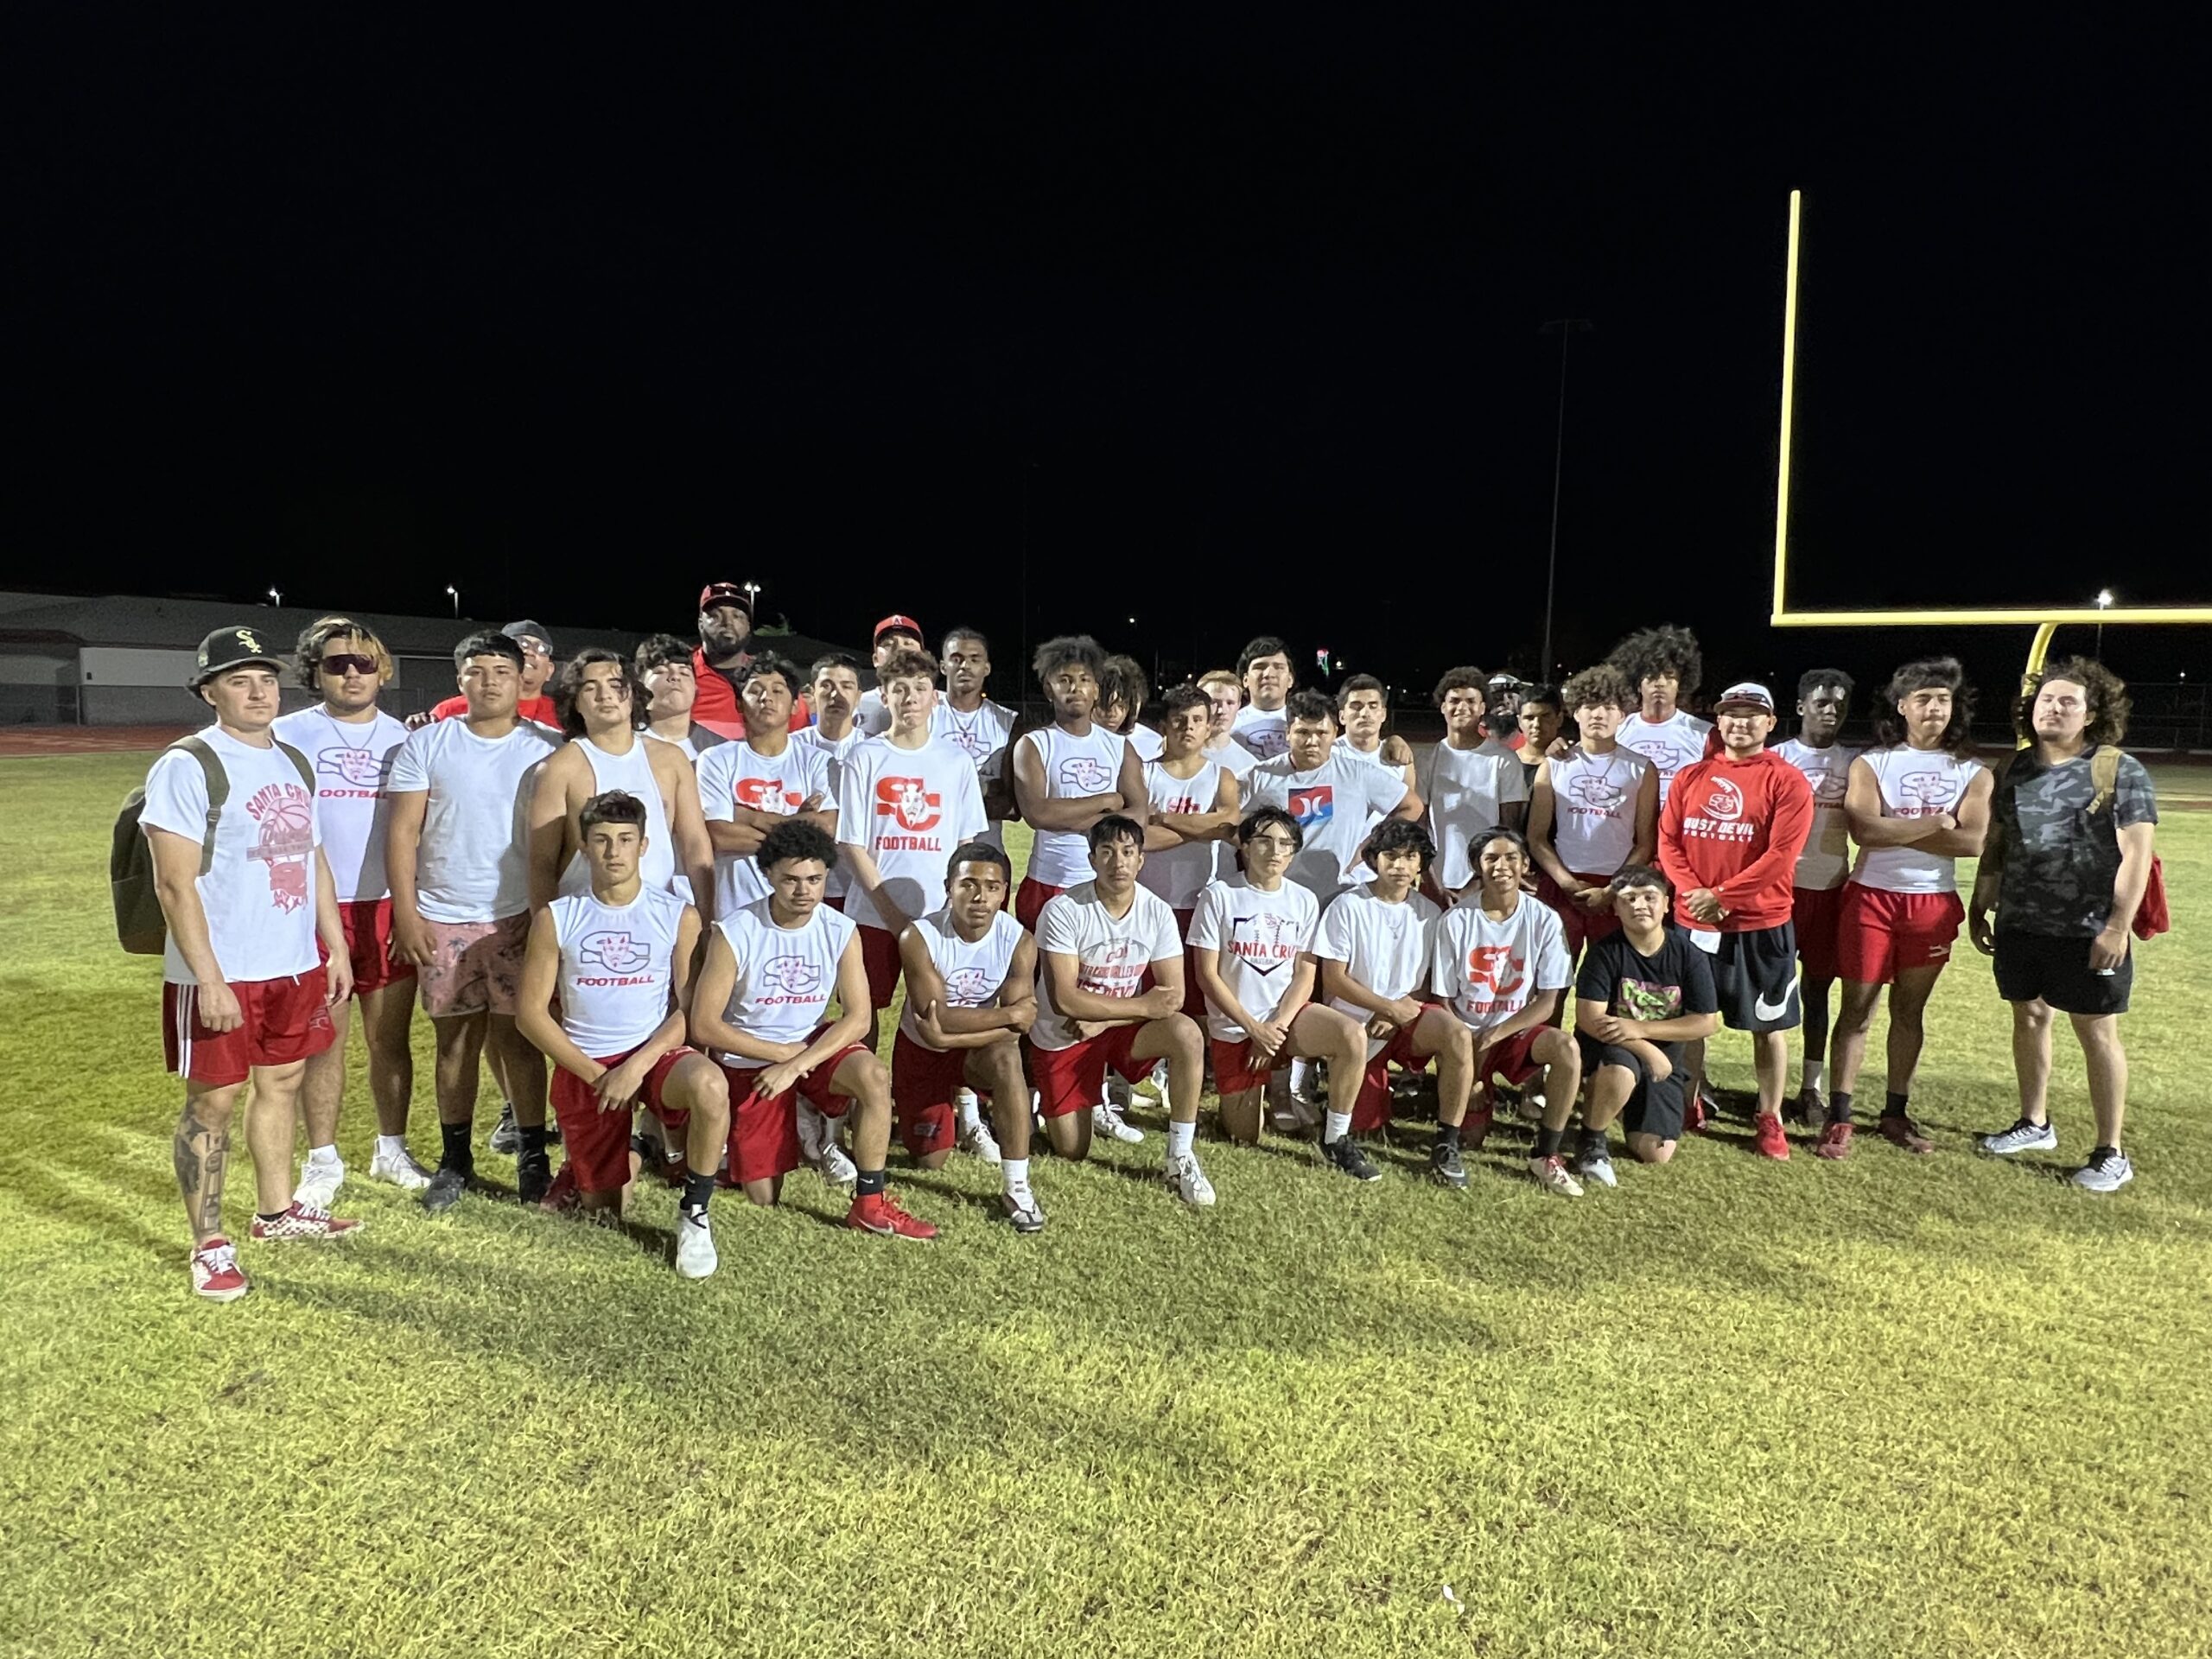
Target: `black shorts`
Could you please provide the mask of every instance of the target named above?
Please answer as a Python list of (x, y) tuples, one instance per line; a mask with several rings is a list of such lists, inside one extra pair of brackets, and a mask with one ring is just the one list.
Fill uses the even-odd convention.
[(1786, 921), (1775, 927), (1719, 934), (1719, 949), (1711, 960), (1722, 1022), (1730, 1028), (1762, 1033), (1796, 1028), (1802, 1020), (1796, 969), (1796, 939), (1794, 923)]
[(1643, 1059), (1636, 1052), (1578, 1033), (1586, 1077), (1592, 1077), (1600, 1067), (1616, 1065), (1633, 1072), (1637, 1081), (1618, 1119), (1624, 1134), (1649, 1135), (1662, 1141), (1680, 1141), (1687, 1116), (1681, 1044), (1660, 1045), (1673, 1068), (1668, 1078), (1654, 1080)]
[(2088, 967), (2089, 936), (2051, 936), (2001, 930), (1995, 934), (1994, 975), (2000, 996), (2011, 1003), (2041, 1000), (2057, 1011), (2084, 1016), (2120, 1014), (2128, 1012), (2134, 962), (2133, 949), (2113, 972), (2101, 976)]

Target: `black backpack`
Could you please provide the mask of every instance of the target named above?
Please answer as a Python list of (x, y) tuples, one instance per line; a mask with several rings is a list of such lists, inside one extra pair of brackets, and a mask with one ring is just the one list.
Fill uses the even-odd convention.
[[(167, 941), (167, 921), (158, 897), (151, 847), (140, 824), (146, 794), (143, 784), (126, 795), (113, 826), (110, 865), (111, 885), (118, 939), (124, 952), (137, 955), (162, 955)], [(213, 866), (219, 822), (228, 795), (228, 778), (219, 755), (203, 738), (194, 734), (177, 741), (168, 749), (191, 753), (202, 768), (208, 800), (199, 874), (205, 876)], [(291, 760), (311, 799), (317, 791), (312, 768), (302, 753), (277, 740), (274, 746)]]

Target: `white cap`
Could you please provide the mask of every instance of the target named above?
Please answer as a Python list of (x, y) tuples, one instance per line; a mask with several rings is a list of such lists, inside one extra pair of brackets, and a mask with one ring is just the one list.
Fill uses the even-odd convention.
[(1713, 709), (1716, 714), (1725, 711), (1732, 705), (1749, 705), (1771, 715), (1777, 712), (1771, 695), (1766, 687), (1756, 682), (1739, 682), (1729, 686), (1714, 702)]

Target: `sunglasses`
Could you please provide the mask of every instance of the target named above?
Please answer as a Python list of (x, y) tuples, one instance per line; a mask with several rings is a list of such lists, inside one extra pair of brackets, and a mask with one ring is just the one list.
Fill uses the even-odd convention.
[(365, 676), (376, 673), (379, 668), (375, 659), (365, 655), (345, 653), (327, 656), (321, 658), (319, 666), (323, 672), (335, 676), (355, 673)]

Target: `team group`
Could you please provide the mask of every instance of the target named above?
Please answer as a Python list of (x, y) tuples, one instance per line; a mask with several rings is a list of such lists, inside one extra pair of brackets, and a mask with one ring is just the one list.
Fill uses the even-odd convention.
[[(472, 1186), (480, 1064), (488, 1061), (506, 1103), (491, 1145), (514, 1153), (522, 1200), (613, 1217), (639, 1173), (680, 1186), (676, 1269), (702, 1278), (718, 1265), (709, 1204), (719, 1185), (769, 1205), (801, 1163), (853, 1192), (849, 1224), (895, 1238), (935, 1236), (885, 1185), (893, 1135), (922, 1168), (963, 1152), (997, 1165), (1011, 1226), (1041, 1230), (1031, 1141), (1081, 1160), (1096, 1135), (1142, 1141), (1122, 1111), (1138, 1084), (1166, 1106), (1165, 1188), (1185, 1205), (1216, 1202), (1193, 1138), (1209, 1071), (1226, 1135), (1255, 1142), (1266, 1119), (1314, 1137), (1325, 1167), (1364, 1182), (1382, 1173), (1359, 1138), (1390, 1121), (1393, 1072), (1436, 1071), (1433, 1178), (1462, 1189), (1502, 1078), (1541, 1109), (1527, 1169), (1549, 1193), (1615, 1185), (1613, 1128), (1637, 1162), (1661, 1164), (1706, 1116), (1705, 1043), (1723, 1026), (1751, 1033), (1758, 1084), (1752, 1148), (1787, 1159), (1786, 1112), (1817, 1128), (1816, 1156), (1848, 1156), (1866, 1034), (1886, 989), (1891, 1011), (1882, 1140), (1914, 1154), (1934, 1149), (1909, 1112), (1926, 1003), (1966, 918), (1954, 862), (1980, 854), (1971, 928), (2014, 1013), (2021, 1116), (1981, 1145), (1999, 1154), (2056, 1147), (2044, 1099), (2055, 1015), (2068, 1014), (2087, 1052), (2097, 1141), (2075, 1180), (2097, 1192), (2124, 1185), (2125, 1012), (2157, 817), (2148, 774), (2121, 752), (2125, 687), (2080, 658), (2044, 671), (2017, 709), (2024, 747), (1994, 770), (1972, 754), (1969, 693), (1953, 658), (1909, 663), (1874, 700), (1874, 747), (1840, 743), (1855, 688), (1840, 670), (1802, 677), (1794, 737), (1770, 743), (1783, 713), (1764, 685), (1732, 684), (1697, 718), (1698, 643), (1675, 626), (1630, 635), (1608, 660), (1493, 712), (1480, 671), (1452, 669), (1435, 688), (1446, 735), (1420, 755), (1385, 730), (1384, 687), (1366, 675), (1304, 691), (1279, 639), (1153, 701), (1140, 666), (1079, 635), (1047, 640), (1031, 664), (1051, 717), (1029, 731), (988, 694), (988, 642), (955, 628), (933, 657), (910, 617), (878, 624), (871, 669), (840, 652), (801, 668), (756, 644), (745, 589), (716, 582), (702, 592), (697, 637), (556, 657), (537, 623), (472, 634), (455, 649), (459, 695), (405, 724), (378, 707), (393, 661), (372, 630), (333, 616), (281, 650), (246, 626), (204, 641), (194, 682), (215, 721), (156, 760), (138, 811), (163, 922), (166, 1057), (187, 1091), (174, 1147), (200, 1295), (229, 1300), (249, 1287), (220, 1217), (233, 1115), (249, 1078), (257, 1241), (334, 1238), (360, 1224), (334, 1217), (346, 1033), (358, 1003), (378, 1131), (369, 1173), (446, 1211)], [(416, 1000), (434, 1024), (441, 1159), (425, 1169), (406, 1143)], [(906, 998), (886, 1066), (875, 1024), (903, 978)], [(1016, 817), (1033, 832), (1018, 886), (1001, 832)], [(1806, 1027), (1801, 1088), (1787, 1100), (1789, 1031)], [(288, 675), (319, 702), (280, 714)], [(311, 1145), (293, 1185), (295, 1113)]]

